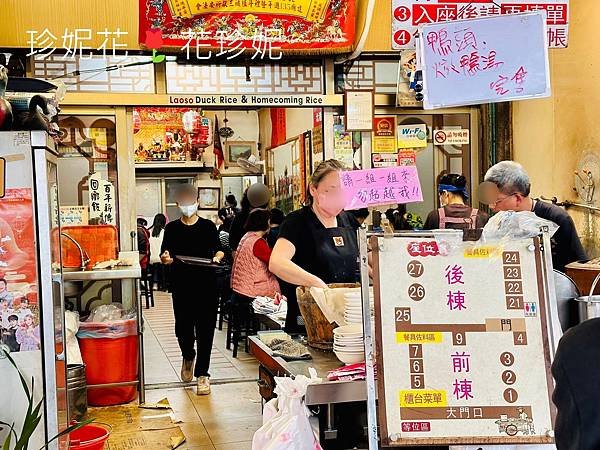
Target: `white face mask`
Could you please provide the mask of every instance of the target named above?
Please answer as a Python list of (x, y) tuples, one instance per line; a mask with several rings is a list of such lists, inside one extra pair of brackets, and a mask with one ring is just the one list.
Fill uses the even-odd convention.
[(197, 211), (198, 209), (198, 204), (197, 202), (191, 205), (180, 205), (179, 208), (183, 215), (188, 218), (192, 217)]

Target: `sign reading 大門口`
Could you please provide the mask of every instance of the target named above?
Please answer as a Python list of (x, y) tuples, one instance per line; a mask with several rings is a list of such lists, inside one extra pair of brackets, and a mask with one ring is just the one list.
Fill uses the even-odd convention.
[[(566, 48), (568, 43), (569, 0), (497, 0), (493, 1), (453, 0), (439, 0), (435, 2), (427, 0), (392, 0), (392, 49), (400, 49), (415, 48), (415, 39), (418, 27), (430, 23), (447, 22), (457, 20), (464, 20), (515, 14), (541, 10), (547, 11), (547, 40), (550, 48)], [(506, 34), (510, 34), (510, 30), (506, 29)]]
[(543, 287), (542, 252), (538, 238), (482, 245), (471, 242), (446, 243), (440, 238), (411, 236), (371, 241), (374, 252), (378, 373), (381, 436), (386, 446), (415, 445), (442, 445), (468, 443), (551, 443), (553, 424), (550, 396), (553, 381), (549, 372), (550, 358), (547, 342), (547, 321)]
[(423, 69), (423, 80), (424, 108), (426, 109), (547, 97), (550, 93), (550, 74), (545, 32), (546, 26), (543, 12), (531, 13), (426, 25), (421, 30), (422, 39), (419, 47), (420, 65)]
[(419, 202), (423, 199), (418, 173), (416, 166), (407, 166), (403, 167), (388, 167), (364, 170), (344, 171), (340, 173), (342, 187), (345, 197), (345, 210), (358, 209), (371, 206)]

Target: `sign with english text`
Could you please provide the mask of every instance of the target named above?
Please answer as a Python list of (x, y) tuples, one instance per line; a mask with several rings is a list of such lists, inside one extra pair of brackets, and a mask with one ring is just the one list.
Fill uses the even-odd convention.
[(423, 72), (424, 109), (428, 109), (546, 97), (550, 96), (550, 76), (544, 12), (532, 13), (427, 25), (422, 28), (418, 51)]
[(389, 167), (363, 170), (345, 171), (340, 173), (341, 181), (346, 203), (345, 209), (350, 210), (383, 205), (419, 202), (423, 201), (422, 191), (416, 166), (408, 166), (404, 167)]
[(543, 265), (545, 256), (538, 238), (480, 243), (458, 241), (446, 242), (444, 237), (423, 232), (423, 236), (402, 236), (391, 238), (372, 238), (374, 272), (380, 435), (384, 447), (471, 444), (551, 444), (553, 440), (553, 411), (550, 397), (553, 387), (550, 371), (550, 350), (548, 344), (548, 311), (544, 293)]
[[(545, 11), (547, 15), (547, 40), (550, 48), (566, 48), (568, 44), (569, 16), (569, 0), (440, 0), (436, 1), (424, 0), (392, 0), (392, 48), (397, 50), (415, 48), (415, 38), (418, 27), (432, 23), (448, 22), (458, 20), (468, 20), (531, 12), (541, 10)], [(510, 36), (508, 28), (505, 33)]]

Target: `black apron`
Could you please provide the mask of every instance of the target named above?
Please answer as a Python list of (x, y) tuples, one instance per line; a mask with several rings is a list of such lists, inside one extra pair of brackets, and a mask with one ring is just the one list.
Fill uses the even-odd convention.
[[(335, 283), (353, 283), (359, 281), (357, 236), (350, 224), (346, 222), (342, 216), (338, 216), (338, 227), (332, 228), (324, 228), (319, 220), (313, 215), (315, 222), (307, 224), (308, 231), (312, 234), (315, 245), (315, 261), (311, 268), (302, 267), (328, 284)], [(297, 302), (295, 292), (296, 286), (287, 285), (284, 294), (289, 298), (285, 329), (289, 332), (304, 332), (304, 327), (298, 325), (298, 318), (301, 314)]]

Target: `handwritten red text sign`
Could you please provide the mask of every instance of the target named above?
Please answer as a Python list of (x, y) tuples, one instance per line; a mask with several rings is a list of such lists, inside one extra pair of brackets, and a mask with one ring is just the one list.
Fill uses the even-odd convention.
[(403, 203), (420, 202), (423, 198), (417, 168), (413, 166), (405, 166), (340, 172), (340, 175), (346, 202), (345, 210), (349, 210), (372, 206)]
[[(424, 105), (426, 109), (550, 96), (550, 85), (548, 51), (545, 41), (545, 18), (542, 12), (531, 13), (426, 25), (421, 29), (422, 41), (420, 51), (424, 80)], [(509, 35), (505, 30), (511, 30)]]

